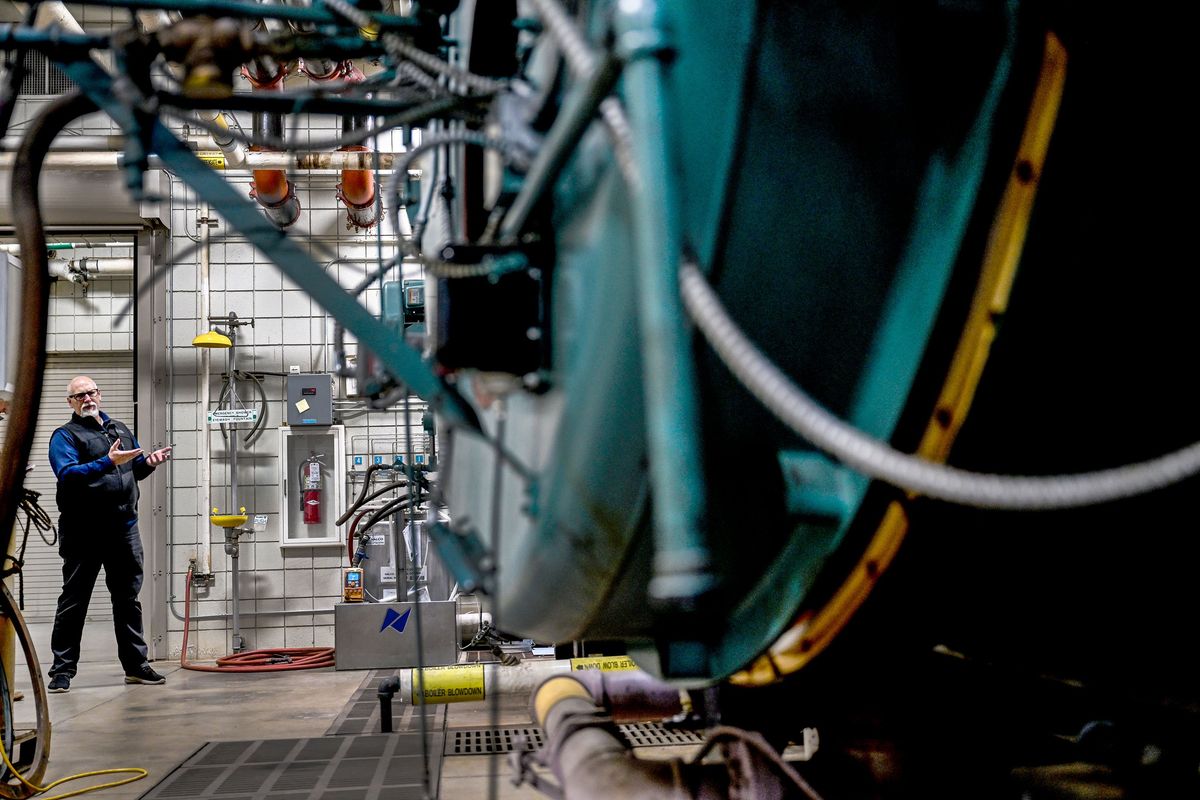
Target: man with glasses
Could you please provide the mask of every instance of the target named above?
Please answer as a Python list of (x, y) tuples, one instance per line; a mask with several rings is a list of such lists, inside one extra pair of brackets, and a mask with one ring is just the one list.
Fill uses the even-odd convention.
[(53, 655), (48, 692), (66, 693), (77, 670), (83, 628), (91, 594), (102, 565), (111, 597), (118, 653), (128, 683), (161, 684), (166, 680), (150, 666), (143, 631), (141, 606), (138, 597), (143, 581), (143, 551), (137, 524), (138, 483), (170, 457), (170, 446), (145, 455), (129, 428), (100, 410), (101, 391), (89, 376), (74, 377), (67, 388), (67, 400), (73, 412), (71, 420), (53, 433), (49, 447), (50, 462), (57, 479), (57, 502), (59, 509), (60, 554), (64, 560), (64, 587), (58, 603), (51, 640)]

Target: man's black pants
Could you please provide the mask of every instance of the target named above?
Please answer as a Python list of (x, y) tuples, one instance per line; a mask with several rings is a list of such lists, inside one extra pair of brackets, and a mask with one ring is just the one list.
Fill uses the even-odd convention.
[(112, 600), (113, 619), (120, 661), (127, 675), (134, 673), (148, 662), (148, 650), (143, 636), (142, 611), (138, 597), (143, 581), (143, 551), (137, 525), (127, 532), (115, 533), (96, 530), (62, 532), (60, 554), (63, 558), (63, 590), (58, 602), (51, 641), (53, 663), (49, 670), (49, 675), (63, 674), (73, 677), (77, 672), (82, 634), (89, 603), (101, 565), (106, 572), (106, 584)]

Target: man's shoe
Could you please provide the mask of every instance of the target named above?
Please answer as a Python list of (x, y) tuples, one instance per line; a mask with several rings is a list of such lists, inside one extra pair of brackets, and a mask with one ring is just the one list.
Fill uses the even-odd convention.
[(48, 693), (65, 693), (70, 691), (70, 678), (68, 675), (59, 673), (52, 676), (47, 688)]
[(153, 670), (149, 664), (145, 664), (133, 674), (126, 674), (124, 682), (127, 684), (152, 684), (154, 685), (165, 684), (165, 677)]

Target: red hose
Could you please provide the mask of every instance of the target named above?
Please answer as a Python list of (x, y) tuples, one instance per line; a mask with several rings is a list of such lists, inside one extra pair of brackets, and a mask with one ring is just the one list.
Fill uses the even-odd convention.
[(186, 659), (190, 624), (191, 583), (193, 570), (189, 567), (185, 580), (185, 610), (183, 638), (180, 664), (182, 668), (196, 671), (215, 672), (266, 672), (334, 667), (334, 647), (266, 648), (228, 655), (216, 659), (216, 666), (193, 664)]

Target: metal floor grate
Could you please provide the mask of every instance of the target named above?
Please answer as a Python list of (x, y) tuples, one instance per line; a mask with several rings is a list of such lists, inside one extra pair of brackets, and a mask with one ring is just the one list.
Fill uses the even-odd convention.
[(691, 730), (675, 729), (667, 728), (658, 723), (634, 723), (632, 724), (622, 724), (618, 726), (622, 734), (632, 747), (687, 745), (702, 744), (705, 740), (703, 735)]
[[(540, 726), (447, 730), (445, 755), (476, 755), (513, 752), (519, 748), (525, 750), (538, 750), (544, 746), (544, 734)], [(703, 736), (693, 731), (669, 729), (658, 723), (632, 723), (617, 726), (631, 747), (641, 747), (702, 744), (704, 740)]]
[[(392, 669), (379, 669), (370, 672), (325, 733), (326, 736), (356, 735), (380, 733), (378, 687), (381, 681), (399, 674), (400, 670)], [(417, 731), (421, 729), (419, 714), (424, 713), (428, 730), (435, 731), (444, 728), (446, 714), (446, 705), (428, 706), (418, 710), (397, 694), (392, 701), (394, 731)]]
[[(410, 732), (381, 735), (207, 743), (140, 798), (146, 800), (325, 800), (420, 800), (424, 795), (424, 770), (420, 735)], [(437, 796), (443, 746), (441, 729), (436, 729), (429, 749), (432, 796)]]

